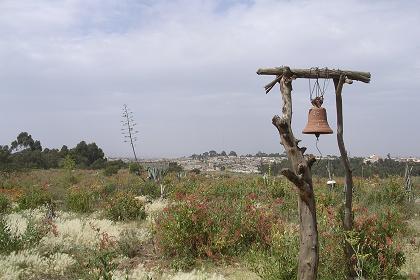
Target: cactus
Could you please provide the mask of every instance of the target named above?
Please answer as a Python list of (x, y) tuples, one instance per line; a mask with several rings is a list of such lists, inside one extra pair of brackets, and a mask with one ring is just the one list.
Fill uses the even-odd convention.
[[(150, 167), (149, 166), (148, 171), (149, 176), (147, 177), (151, 180), (153, 180), (156, 182), (160, 182), (162, 178), (166, 175), (166, 169), (155, 167)], [(165, 187), (163, 184), (160, 184), (161, 199), (162, 198), (164, 197)]]
[(156, 174), (158, 173), (156, 168), (148, 168), (148, 179), (158, 180), (157, 179), (158, 175)]
[(180, 180), (185, 177), (186, 177), (186, 173), (184, 172), (178, 172), (176, 175), (176, 177)]
[(165, 171), (163, 169), (156, 167), (149, 167), (148, 170), (148, 174), (149, 174), (148, 178), (155, 181), (160, 181), (160, 179), (162, 179), (165, 174)]

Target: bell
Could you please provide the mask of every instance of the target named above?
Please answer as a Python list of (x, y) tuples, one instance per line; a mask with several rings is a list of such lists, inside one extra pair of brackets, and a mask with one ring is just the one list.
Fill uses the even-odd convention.
[(306, 127), (301, 131), (305, 134), (315, 134), (317, 138), (318, 138), (320, 134), (331, 134), (334, 132), (333, 131), (330, 127), (327, 121), (327, 116), (326, 109), (322, 107), (313, 106), (309, 111), (308, 116), (308, 121)]

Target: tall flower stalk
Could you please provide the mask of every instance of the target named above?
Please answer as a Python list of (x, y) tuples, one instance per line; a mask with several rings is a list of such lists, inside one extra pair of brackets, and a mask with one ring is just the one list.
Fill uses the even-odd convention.
[(122, 116), (123, 120), (121, 121), (122, 125), (123, 126), (121, 130), (124, 137), (124, 142), (126, 143), (130, 143), (133, 153), (136, 162), (138, 162), (134, 144), (137, 140), (137, 137), (138, 131), (134, 129), (137, 124), (134, 121), (133, 113), (128, 107), (125, 103), (123, 106), (123, 114)]

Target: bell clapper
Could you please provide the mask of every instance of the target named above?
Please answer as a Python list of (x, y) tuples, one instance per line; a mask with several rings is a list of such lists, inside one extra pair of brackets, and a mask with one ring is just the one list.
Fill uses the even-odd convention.
[[(320, 156), (320, 160), (321, 158), (322, 160), (323, 156), (318, 146), (319, 138), (319, 134), (315, 134), (316, 138), (316, 142), (315, 144), (317, 145), (315, 145), (318, 152)], [(318, 165), (320, 161), (316, 161), (318, 162), (316, 164)]]
[[(319, 82), (319, 68), (311, 68), (310, 71), (316, 71), (317, 77), (312, 87), (311, 83), (311, 79), (309, 79), (309, 87), (310, 101), (313, 107), (309, 109), (308, 118), (307, 124), (301, 133), (308, 134), (312, 134), (316, 136), (316, 141), (315, 145), (321, 159), (323, 156), (318, 146), (319, 138), (320, 134), (332, 134), (333, 132), (328, 123), (327, 118), (327, 114), (326, 109), (322, 107), (324, 99), (324, 95), (329, 83), (329, 79), (328, 75), (324, 82), (322, 88)], [(327, 68), (324, 70), (327, 71)]]

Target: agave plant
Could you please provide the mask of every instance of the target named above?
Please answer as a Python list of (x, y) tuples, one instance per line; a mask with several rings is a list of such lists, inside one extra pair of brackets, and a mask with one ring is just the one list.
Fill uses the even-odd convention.
[(179, 179), (177, 180), (181, 180), (181, 179), (186, 177), (186, 173), (183, 171), (181, 172), (177, 172), (176, 177)]
[[(162, 168), (154, 167), (150, 167), (148, 168), (148, 172), (149, 176), (147, 177), (151, 180), (153, 180), (156, 182), (160, 182), (162, 178), (166, 175), (166, 170)], [(164, 197), (165, 187), (162, 183), (160, 183), (160, 187), (161, 197), (162, 199)]]
[(165, 171), (164, 169), (156, 167), (149, 167), (148, 170), (148, 178), (157, 182), (161, 180), (164, 176), (166, 172)]

